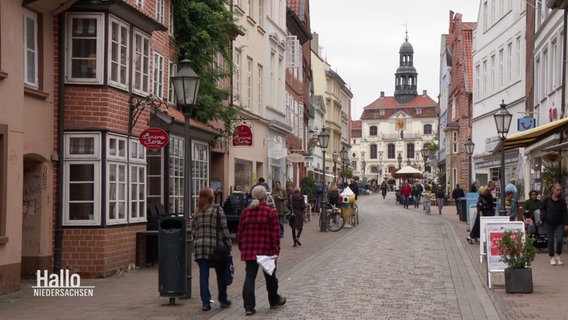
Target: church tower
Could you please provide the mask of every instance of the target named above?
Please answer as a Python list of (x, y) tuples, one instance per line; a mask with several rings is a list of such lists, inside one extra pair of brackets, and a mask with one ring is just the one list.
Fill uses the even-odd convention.
[(398, 68), (395, 74), (395, 91), (394, 95), (397, 102), (402, 104), (412, 101), (417, 95), (417, 72), (413, 65), (413, 55), (414, 53), (412, 45), (408, 41), (408, 32), (406, 32), (405, 41), (401, 46), (399, 52), (400, 59)]

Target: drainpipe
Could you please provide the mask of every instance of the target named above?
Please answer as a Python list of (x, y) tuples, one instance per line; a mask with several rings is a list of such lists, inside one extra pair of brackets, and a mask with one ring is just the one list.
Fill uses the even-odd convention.
[(63, 230), (62, 226), (63, 214), (63, 193), (64, 147), (64, 79), (64, 69), (63, 67), (65, 62), (64, 45), (64, 30), (65, 22), (62, 12), (59, 15), (58, 38), (59, 66), (59, 75), (58, 79), (59, 83), (58, 100), (58, 128), (57, 132), (58, 136), (58, 149), (59, 157), (58, 166), (57, 189), (56, 216), (56, 228), (54, 238), (54, 273), (58, 274), (62, 267), (61, 265), (62, 261)]

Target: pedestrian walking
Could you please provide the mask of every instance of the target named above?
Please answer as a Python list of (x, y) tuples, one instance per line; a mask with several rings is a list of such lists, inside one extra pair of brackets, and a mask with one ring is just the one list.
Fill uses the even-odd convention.
[(424, 213), (428, 215), (431, 215), (431, 201), (432, 193), (430, 189), (430, 186), (426, 185), (426, 186), (422, 192), (421, 197), (422, 197)]
[(283, 238), (285, 229), (285, 215), (288, 211), (287, 206), (287, 199), (288, 199), (286, 191), (281, 187), (281, 181), (275, 181), (275, 185), (274, 189), (272, 193), (272, 197), (274, 198), (275, 204), (276, 209), (278, 213), (278, 218), (280, 226), (280, 237)]
[(419, 182), (416, 182), (412, 188), (412, 193), (414, 208), (419, 208), (421, 195), (424, 190)]
[(304, 212), (307, 207), (302, 193), (300, 187), (295, 187), (292, 195), (289, 200), (291, 204), (292, 209), (293, 217), (289, 222), (292, 231), (293, 243), (294, 241), (293, 247), (301, 246), (300, 237), (302, 233), (303, 229), (304, 217)]
[(402, 203), (404, 208), (408, 209), (409, 203), (409, 197), (411, 196), (412, 190), (410, 185), (406, 179), (401, 187), (401, 191)]
[(212, 266), (215, 270), (217, 280), (218, 298), (221, 308), (226, 308), (231, 306), (231, 301), (228, 299), (226, 273), (229, 262), (217, 262), (213, 263), (212, 258), (214, 249), (217, 245), (217, 235), (219, 232), (219, 241), (224, 244), (230, 250), (232, 246), (230, 235), (227, 224), (227, 220), (222, 208), (214, 205), (214, 191), (210, 188), (204, 188), (199, 192), (198, 208), (193, 221), (194, 249), (194, 256), (199, 268), (199, 274), (200, 296), (202, 303), (202, 311), (209, 311), (211, 308), (211, 294), (209, 288), (209, 271)]
[(444, 205), (445, 197), (445, 193), (443, 188), (441, 184), (438, 184), (435, 193), (436, 201), (440, 216), (442, 214), (442, 210)]
[(541, 220), (544, 222), (548, 241), (548, 254), (551, 259), (550, 262), (551, 265), (561, 265), (563, 264), (560, 258), (562, 253), (563, 245), (564, 231), (568, 231), (568, 211), (564, 197), (562, 197), (562, 187), (559, 183), (555, 183), (552, 188), (551, 195), (547, 197), (542, 201), (541, 214)]
[(480, 216), (495, 216), (493, 198), (492, 192), (496, 186), (494, 181), (490, 181), (486, 187), (481, 186), (478, 190), (479, 196), (477, 202), (477, 213), (475, 221), (470, 231), (470, 233), (466, 239), (468, 243), (473, 244), (474, 239), (477, 242), (480, 236)]
[(452, 192), (452, 197), (455, 202), (456, 208), (456, 213), (459, 214), (461, 209), (458, 201), (457, 200), (461, 198), (464, 198), (465, 196), (464, 190), (460, 188), (459, 184), (456, 184), (456, 186)]
[[(262, 186), (256, 186), (251, 190), (252, 200), (250, 205), (241, 212), (237, 235), (239, 249), (241, 253), (241, 260), (245, 262), (245, 279), (242, 293), (243, 303), (245, 310), (245, 316), (256, 314), (255, 281), (258, 272), (259, 266), (256, 260), (257, 255), (261, 255), (272, 256), (277, 261), (280, 249), (280, 230), (277, 215), (277, 211), (273, 208), (265, 204), (267, 194), (267, 190)], [(277, 266), (272, 275), (263, 271), (264, 275), (270, 308), (273, 309), (286, 304), (286, 299), (278, 294), (278, 280), (276, 276)]]
[(476, 181), (473, 181), (470, 187), (469, 193), (470, 192), (477, 192), (477, 188)]
[(382, 195), (383, 199), (385, 199), (387, 193), (388, 187), (388, 183), (387, 185), (386, 181), (383, 181), (380, 186), (380, 188)]

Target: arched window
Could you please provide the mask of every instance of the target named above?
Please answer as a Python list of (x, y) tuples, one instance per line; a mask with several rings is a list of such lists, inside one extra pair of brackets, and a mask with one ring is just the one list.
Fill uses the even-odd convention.
[(432, 125), (430, 124), (425, 124), (424, 127), (424, 134), (432, 134)]
[(376, 136), (377, 134), (377, 126), (370, 126), (369, 131), (369, 135), (372, 136)]

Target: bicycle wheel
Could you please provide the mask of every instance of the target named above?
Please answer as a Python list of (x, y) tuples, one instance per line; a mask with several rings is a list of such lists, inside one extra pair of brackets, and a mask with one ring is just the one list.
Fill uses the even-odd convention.
[(340, 230), (344, 227), (345, 223), (343, 216), (340, 213), (333, 211), (329, 212), (328, 211), (327, 222), (327, 229), (332, 232), (336, 232)]

